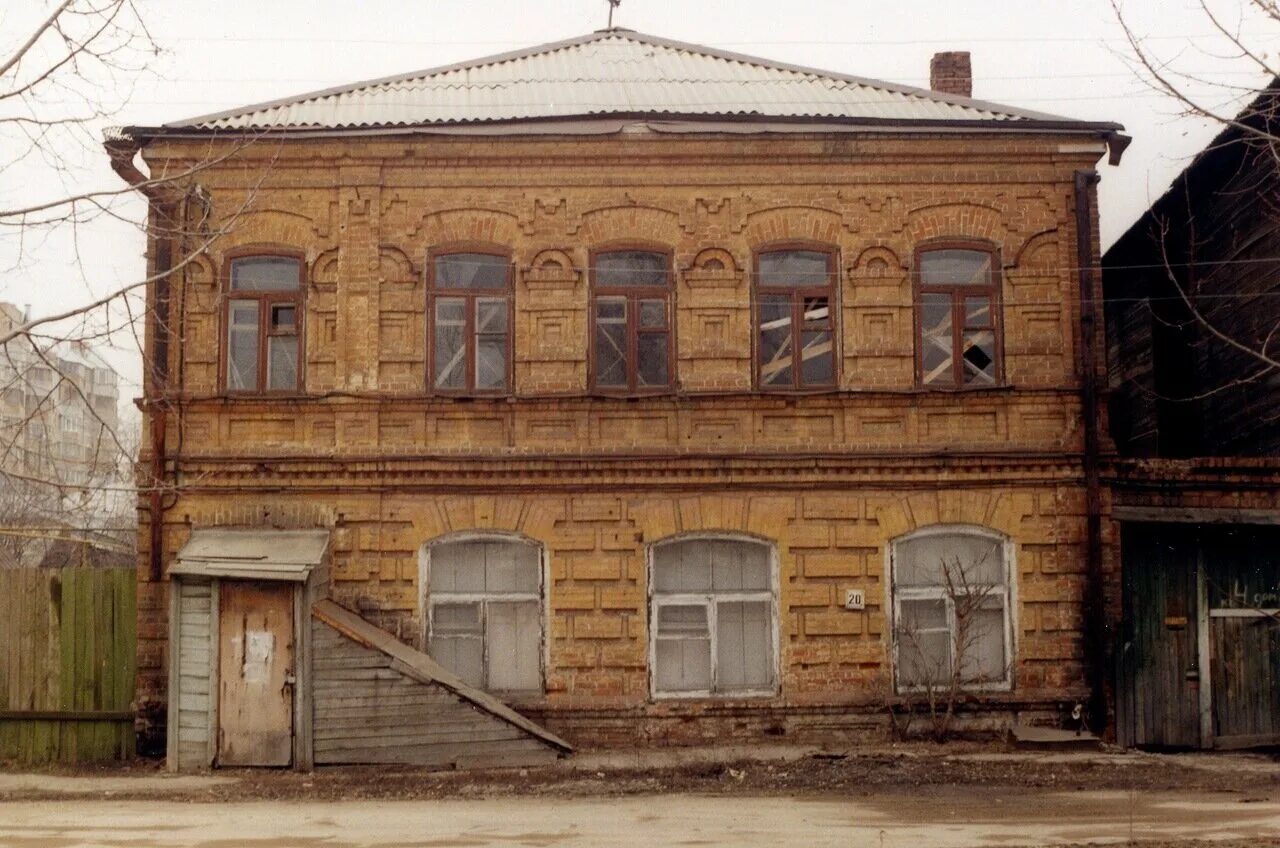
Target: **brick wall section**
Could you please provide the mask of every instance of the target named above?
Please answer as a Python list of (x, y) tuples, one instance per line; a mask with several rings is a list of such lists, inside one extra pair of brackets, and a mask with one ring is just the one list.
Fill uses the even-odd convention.
[[(451, 532), (492, 530), (522, 534), (544, 545), (549, 560), (546, 697), (519, 705), (582, 744), (776, 733), (874, 725), (890, 674), (883, 570), (891, 538), (936, 523), (973, 523), (1007, 534), (1016, 550), (1016, 686), (988, 703), (1001, 710), (1050, 710), (1081, 695), (1080, 604), (1084, 566), (1071, 172), (1094, 163), (1073, 138), (699, 137), (627, 134), (601, 138), (302, 141), (245, 150), (199, 177), (229, 233), (187, 268), (179, 288), (183, 343), (171, 345), (173, 386), (168, 457), (184, 484), (163, 515), (166, 565), (194, 528), (209, 526), (325, 527), (333, 530), (334, 598), (412, 644), (421, 642), (419, 558), (423, 544)], [(781, 691), (776, 698), (739, 702), (656, 702), (648, 696), (648, 545), (674, 534), (693, 532), (748, 533), (775, 544), (780, 566)], [(426, 391), (425, 267), (428, 248), (480, 241), (510, 249), (515, 265), (514, 399), (464, 401), (431, 397)], [(1005, 388), (974, 393), (921, 392), (915, 386), (911, 265), (916, 247), (935, 238), (982, 239), (997, 246), (1003, 268)], [(676, 255), (676, 394), (641, 400), (594, 399), (587, 394), (588, 256), (592, 249), (624, 241), (664, 245)], [(765, 396), (752, 391), (751, 268), (755, 249), (797, 239), (837, 249), (840, 390), (810, 397)], [(250, 245), (294, 246), (307, 254), (304, 398), (227, 400), (219, 389), (223, 253)], [(140, 574), (140, 703), (152, 712), (164, 699), (165, 583), (147, 583), (149, 517), (144, 514)], [(153, 167), (180, 167), (196, 147), (156, 141), (144, 153)], [(865, 588), (869, 608), (855, 614), (839, 607), (845, 588)]]

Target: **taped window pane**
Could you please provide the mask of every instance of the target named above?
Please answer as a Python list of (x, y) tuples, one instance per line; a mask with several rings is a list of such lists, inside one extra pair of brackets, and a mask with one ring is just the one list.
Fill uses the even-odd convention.
[(298, 337), (291, 335), (269, 336), (267, 340), (268, 366), (267, 389), (272, 391), (295, 390), (298, 386)]
[(992, 330), (966, 330), (963, 337), (962, 348), (963, 380), (965, 384), (990, 385), (995, 383), (995, 338)]
[(821, 332), (805, 332), (802, 336), (802, 384), (812, 386), (834, 384), (834, 351), (831, 332), (826, 331)]
[(792, 302), (789, 298), (772, 296), (761, 296), (758, 313), (759, 323), (758, 362), (760, 384), (765, 385), (791, 385), (792, 379), (793, 335), (791, 317)]
[(500, 336), (482, 335), (476, 339), (476, 360), (475, 389), (480, 390), (499, 390), (506, 387), (507, 339), (505, 335)]
[(465, 301), (460, 299), (436, 299), (435, 307), (436, 311), (434, 330), (434, 364), (436, 388), (465, 388)]
[(595, 380), (597, 385), (605, 387), (625, 387), (627, 383), (627, 317), (627, 301), (623, 298), (599, 298), (596, 302), (596, 324), (595, 347), (596, 365)]
[(258, 388), (259, 301), (232, 301), (229, 305), (228, 338), (228, 370), (227, 379), (228, 389), (235, 391), (252, 391)]
[(923, 293), (921, 297), (920, 351), (922, 372), (922, 382), (926, 384), (954, 383), (953, 363), (954, 343), (952, 312), (952, 300), (949, 295), (936, 293)]

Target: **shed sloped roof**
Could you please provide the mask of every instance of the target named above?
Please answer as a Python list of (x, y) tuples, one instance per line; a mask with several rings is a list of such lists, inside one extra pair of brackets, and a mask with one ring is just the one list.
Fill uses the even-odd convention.
[(170, 574), (188, 576), (294, 581), (305, 581), (312, 569), (322, 562), (329, 544), (329, 531), (319, 530), (229, 529), (209, 528), (195, 530), (188, 541), (179, 552)]
[(729, 118), (881, 123), (1055, 123), (1089, 128), (1102, 126), (925, 90), (766, 60), (613, 28), (577, 38), (447, 66), (334, 88), (167, 124), (158, 131), (352, 130), (618, 116)]

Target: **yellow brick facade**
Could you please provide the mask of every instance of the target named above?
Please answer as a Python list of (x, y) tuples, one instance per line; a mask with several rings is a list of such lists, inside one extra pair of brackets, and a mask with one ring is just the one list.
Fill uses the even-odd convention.
[[(450, 533), (488, 531), (517, 534), (542, 544), (547, 562), (546, 693), (518, 704), (580, 744), (697, 739), (722, 732), (799, 734), (817, 727), (855, 729), (882, 709), (891, 670), (886, 565), (889, 541), (918, 528), (950, 523), (986, 527), (1010, 538), (1014, 555), (1014, 686), (988, 699), (1008, 709), (1051, 709), (1083, 696), (1082, 616), (1085, 530), (1073, 173), (1096, 164), (1076, 139), (1014, 135), (691, 136), (628, 133), (599, 137), (434, 137), (258, 142), (197, 175), (213, 204), (210, 228), (227, 230), (173, 279), (169, 385), (149, 392), (168, 405), (164, 455), (177, 494), (164, 499), (163, 567), (195, 528), (214, 526), (324, 527), (332, 531), (334, 598), (412, 644), (422, 642), (420, 556), (423, 545)], [(779, 692), (772, 698), (673, 702), (650, 697), (648, 554), (651, 544), (683, 533), (743, 534), (770, 542), (778, 560)], [(479, 242), (510, 250), (515, 268), (514, 393), (510, 398), (458, 400), (427, 392), (425, 264), (432, 248)], [(675, 255), (675, 392), (641, 399), (595, 397), (588, 391), (588, 258), (593, 249), (622, 242), (658, 245)], [(979, 392), (926, 391), (916, 387), (912, 265), (916, 249), (934, 239), (982, 240), (996, 247), (1002, 264), (1003, 386)], [(796, 240), (828, 247), (838, 256), (838, 389), (808, 396), (753, 391), (752, 267), (756, 250)], [(254, 246), (297, 249), (306, 255), (304, 392), (289, 398), (227, 398), (220, 384), (224, 256)], [(150, 510), (143, 510), (139, 694), (147, 705), (164, 699), (164, 583), (150, 583)], [(154, 141), (144, 151), (151, 168), (172, 170), (209, 153), (206, 142)], [(844, 591), (865, 589), (866, 610), (843, 610)]]

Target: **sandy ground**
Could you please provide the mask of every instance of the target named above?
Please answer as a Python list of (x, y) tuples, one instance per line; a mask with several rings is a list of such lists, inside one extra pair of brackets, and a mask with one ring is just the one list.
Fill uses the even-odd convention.
[(994, 791), (963, 787), (930, 787), (923, 791), (874, 793), (852, 798), (658, 795), (617, 798), (491, 798), (470, 800), (309, 802), (281, 801), (202, 804), (175, 801), (121, 802), (95, 800), (17, 801), (0, 803), (0, 846), (19, 848), (153, 847), (158, 848), (285, 848), (364, 848), (406, 848), (410, 846), (694, 846), (823, 846), (891, 848), (959, 848), (1130, 843), (1134, 839), (1159, 845), (1186, 844), (1191, 839), (1243, 846), (1280, 845), (1280, 796), (1251, 799), (1206, 796), (1202, 791), (1169, 793)]
[(174, 775), (153, 762), (22, 771), (0, 769), (0, 848), (287, 848), (407, 848), (411, 846), (840, 846), (844, 848), (954, 848), (1134, 844), (1152, 848), (1280, 848), (1280, 754), (1032, 753), (989, 744), (901, 745), (836, 752), (790, 746), (586, 752), (543, 768), (445, 772), (403, 767), (326, 767), (315, 771), (225, 770), (203, 775)]

